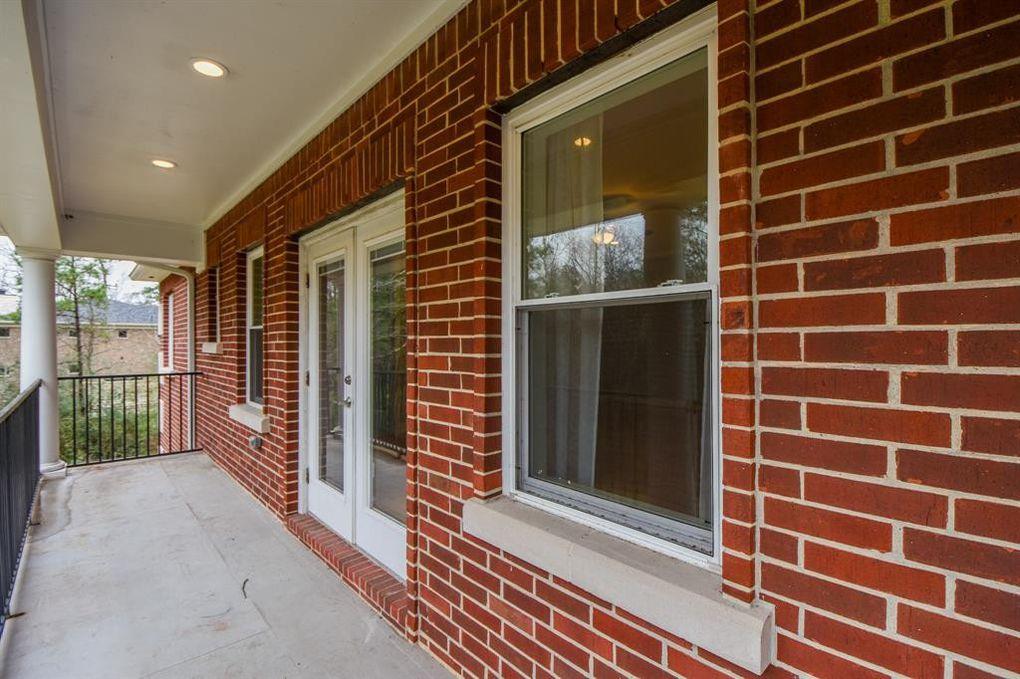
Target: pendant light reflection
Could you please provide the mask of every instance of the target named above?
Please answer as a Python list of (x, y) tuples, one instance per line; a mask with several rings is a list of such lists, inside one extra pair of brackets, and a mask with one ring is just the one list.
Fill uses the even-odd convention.
[(619, 241), (615, 232), (615, 225), (611, 224), (597, 227), (592, 239), (596, 245), (618, 245)]
[(581, 136), (573, 139), (573, 144), (577, 147), (582, 148), (589, 147), (593, 143), (592, 139), (586, 136)]

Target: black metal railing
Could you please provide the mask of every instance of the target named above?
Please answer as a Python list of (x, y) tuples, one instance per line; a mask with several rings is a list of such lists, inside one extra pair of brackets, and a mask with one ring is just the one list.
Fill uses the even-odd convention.
[(194, 396), (198, 371), (165, 373), (74, 376), (60, 378), (60, 457), (71, 467), (194, 451)]
[(39, 389), (42, 383), (38, 380), (0, 411), (0, 599), (2, 606), (0, 613), (0, 636), (9, 613), (10, 601), (27, 534), (40, 477), (39, 422)]

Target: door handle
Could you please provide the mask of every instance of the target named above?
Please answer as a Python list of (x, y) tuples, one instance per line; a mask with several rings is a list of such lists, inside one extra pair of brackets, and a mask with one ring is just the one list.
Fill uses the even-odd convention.
[(352, 406), (352, 400), (350, 396), (344, 398), (343, 403), (348, 408)]
[(352, 384), (352, 376), (347, 374), (344, 378), (344, 382), (347, 386)]

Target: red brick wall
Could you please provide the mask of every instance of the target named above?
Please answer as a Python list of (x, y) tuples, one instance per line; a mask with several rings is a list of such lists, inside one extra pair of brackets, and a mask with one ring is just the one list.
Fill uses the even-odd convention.
[[(160, 344), (160, 349), (164, 357), (163, 369), (169, 366), (168, 357), (172, 355), (173, 372), (187, 372), (189, 355), (188, 338), (189, 328), (188, 281), (183, 275), (171, 274), (160, 282), (160, 302), (163, 311)], [(161, 405), (160, 424), (160, 452), (185, 450), (190, 448), (190, 378), (165, 376), (160, 378), (159, 396)], [(169, 328), (170, 318), (169, 307), (169, 294), (173, 294), (173, 347), (170, 346)]]
[[(895, 0), (758, 0), (720, 0), (718, 42), (723, 358), (723, 570), (726, 591), (737, 599), (771, 601), (781, 630), (773, 675), (864, 676), (986, 676), (1020, 670), (1017, 534), (1020, 442), (1020, 260), (1020, 107), (1012, 106), (1020, 91), (1020, 7), (1016, 2)], [(207, 253), (220, 278), (220, 353), (199, 355), (198, 441), (221, 466), (281, 517), (297, 511), (298, 295), (296, 236), (398, 180), (406, 187), (409, 309), (409, 634), (449, 666), (466, 675), (709, 675), (734, 673), (725, 662), (462, 532), (461, 503), (500, 490), (499, 277), (499, 119), (492, 106), (654, 16), (670, 22), (684, 1), (664, 11), (656, 0), (533, 0), (522, 2), (473, 2), (207, 232)], [(272, 426), (260, 450), (247, 448), (249, 431), (229, 420), (226, 409), (244, 394), (244, 250), (258, 243), (266, 247), (266, 411)], [(198, 314), (212, 302), (204, 274), (197, 283)]]

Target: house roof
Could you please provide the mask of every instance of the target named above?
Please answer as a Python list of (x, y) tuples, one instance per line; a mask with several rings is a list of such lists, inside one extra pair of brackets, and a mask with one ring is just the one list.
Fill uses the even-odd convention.
[[(107, 309), (96, 309), (98, 317), (94, 320), (107, 325), (150, 325), (155, 326), (157, 322), (157, 306), (153, 304), (133, 304), (109, 299)], [(72, 322), (73, 316), (67, 312), (57, 312), (57, 325), (66, 325)]]

